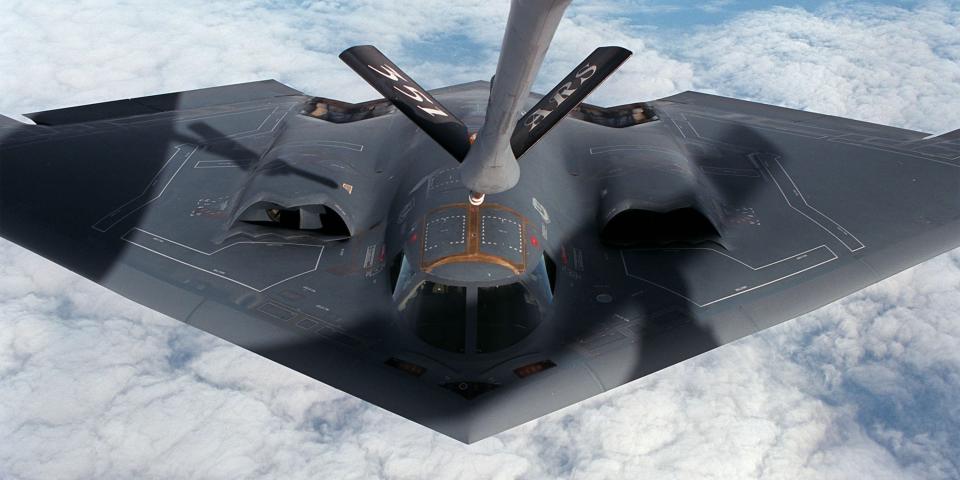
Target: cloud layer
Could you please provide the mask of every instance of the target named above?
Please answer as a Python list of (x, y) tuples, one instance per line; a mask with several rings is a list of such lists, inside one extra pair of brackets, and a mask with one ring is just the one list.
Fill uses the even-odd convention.
[[(957, 478), (960, 471), (960, 316), (960, 252), (943, 255), (835, 304), (474, 445), (465, 446), (135, 304), (4, 241), (0, 245), (0, 451), (0, 478), (260, 477), (291, 478), (574, 478), (702, 477)], [(480, 6), (442, 2), (235, 2), (121, 3), (103, 0), (55, 2), (8, 0), (0, 26), (0, 113), (13, 113), (273, 77), (312, 94), (356, 101), (377, 96), (335, 58), (344, 45), (375, 43), (427, 87), (490, 77), (506, 13), (506, 1)], [(607, 105), (656, 98), (691, 88), (933, 132), (960, 128), (960, 5), (932, 2), (912, 9), (842, 4), (811, 11), (776, 8), (741, 15), (730, 22), (674, 36), (611, 17), (623, 4), (597, 3), (570, 9), (540, 76), (543, 90), (597, 45), (620, 44), (637, 53), (590, 101)]]

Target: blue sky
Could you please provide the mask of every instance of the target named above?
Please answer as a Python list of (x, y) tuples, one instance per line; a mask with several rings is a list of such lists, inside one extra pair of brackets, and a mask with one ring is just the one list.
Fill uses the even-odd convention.
[[(960, 478), (960, 251), (947, 253), (827, 307), (468, 447), (137, 305), (5, 241), (0, 241), (0, 439), (0, 478), (318, 478), (645, 478)], [(335, 57), (344, 47), (373, 42), (429, 88), (491, 76), (506, 14), (506, 2), (259, 2), (255, 0), (147, 2), (5, 0), (0, 30), (0, 113), (8, 114), (274, 77), (310, 94), (357, 101), (377, 96)], [(636, 55), (589, 100), (610, 105), (653, 99), (693, 89), (930, 132), (960, 129), (960, 2), (786, 2), (719, 2), (708, 10), (677, 2), (576, 1), (561, 26), (537, 84), (547, 88), (597, 45), (616, 44), (632, 49)]]

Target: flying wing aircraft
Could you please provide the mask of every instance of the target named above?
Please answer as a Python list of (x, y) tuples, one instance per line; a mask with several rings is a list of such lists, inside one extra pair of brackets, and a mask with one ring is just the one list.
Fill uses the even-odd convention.
[(357, 46), (340, 56), (385, 98), (356, 104), (307, 95), (272, 80), (30, 113), (34, 126), (0, 117), (0, 235), (149, 307), (466, 443), (479, 440), (807, 312), (960, 245), (960, 130), (941, 136), (693, 92), (606, 109), (581, 102), (631, 54), (620, 47), (600, 47), (544, 96), (529, 90), (569, 0), (514, 0), (493, 82), (480, 81), (427, 91), (372, 46)]

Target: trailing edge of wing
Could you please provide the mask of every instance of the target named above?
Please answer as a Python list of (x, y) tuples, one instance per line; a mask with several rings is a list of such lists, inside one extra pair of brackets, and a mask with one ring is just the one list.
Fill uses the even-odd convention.
[(624, 48), (608, 46), (597, 48), (579, 65), (548, 93), (518, 121), (511, 138), (511, 145), (514, 155), (518, 159), (564, 117), (579, 104), (611, 74), (631, 56), (632, 52)]
[(419, 127), (459, 161), (464, 159), (470, 147), (466, 126), (455, 115), (445, 108), (377, 49), (369, 44), (347, 48), (338, 57), (409, 118)]

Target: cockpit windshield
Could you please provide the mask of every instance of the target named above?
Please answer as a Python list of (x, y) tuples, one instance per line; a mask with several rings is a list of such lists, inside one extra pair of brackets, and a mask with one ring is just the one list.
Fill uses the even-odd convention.
[(540, 310), (536, 300), (527, 291), (521, 282), (499, 286), (478, 288), (477, 303), (477, 351), (482, 353), (496, 351), (511, 346), (528, 335), (538, 326), (540, 319)]
[(404, 258), (401, 264), (396, 284), (395, 298), (400, 300), (398, 306), (401, 314), (421, 340), (437, 348), (456, 353), (490, 353), (510, 347), (524, 339), (538, 327), (548, 307), (552, 302), (552, 294), (546, 268), (543, 259), (535, 269), (518, 281), (502, 285), (488, 286), (462, 286), (448, 285), (431, 280), (422, 280), (415, 286), (410, 286), (416, 277)]
[(406, 305), (404, 310), (414, 321), (414, 328), (417, 336), (427, 343), (447, 351), (465, 353), (466, 303), (467, 287), (445, 285), (429, 281), (424, 281), (416, 288)]

